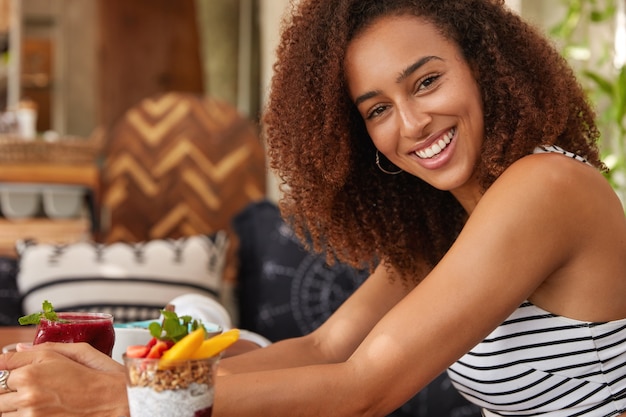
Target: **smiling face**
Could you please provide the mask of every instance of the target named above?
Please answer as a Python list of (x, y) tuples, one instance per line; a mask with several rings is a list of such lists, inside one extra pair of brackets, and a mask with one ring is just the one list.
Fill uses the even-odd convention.
[(457, 45), (443, 37), (433, 25), (415, 16), (394, 16), (378, 19), (354, 38), (348, 46), (345, 62), (346, 77), (350, 95), (364, 120), (369, 134), (378, 150), (397, 166), (439, 189), (452, 191), (459, 200), (478, 199), (480, 188), (474, 174), (483, 140), (483, 112), (481, 94), (472, 72)]

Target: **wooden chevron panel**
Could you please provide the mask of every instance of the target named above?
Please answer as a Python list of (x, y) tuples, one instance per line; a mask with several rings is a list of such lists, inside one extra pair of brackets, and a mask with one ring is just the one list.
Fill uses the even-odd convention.
[(250, 202), (264, 198), (266, 194), (266, 173), (264, 151), (255, 127), (233, 107), (217, 100), (186, 93), (169, 93), (145, 99), (127, 111), (108, 136), (102, 172), (102, 211), (108, 218), (102, 223), (110, 225), (103, 232), (100, 240), (109, 243), (118, 241), (135, 242), (158, 238), (174, 238), (230, 228), (231, 219)]
[(145, 141), (152, 145), (158, 145), (172, 128), (188, 115), (189, 111), (189, 104), (184, 102), (180, 102), (168, 109), (171, 111), (166, 113), (161, 116), (161, 111), (155, 113), (146, 111), (152, 120), (160, 118), (159, 123), (153, 124), (143, 116), (139, 109), (131, 109), (128, 115), (128, 122), (133, 125)]

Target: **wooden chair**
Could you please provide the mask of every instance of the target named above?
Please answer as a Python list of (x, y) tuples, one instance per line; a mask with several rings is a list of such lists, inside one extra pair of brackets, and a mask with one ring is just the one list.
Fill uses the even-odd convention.
[(252, 123), (240, 115), (234, 107), (214, 99), (188, 93), (168, 93), (145, 99), (127, 111), (117, 123), (107, 138), (101, 177), (102, 227), (100, 240), (107, 243), (118, 242), (137, 242), (160, 238), (175, 238), (230, 229), (231, 219), (249, 203), (263, 198), (266, 193), (266, 172), (263, 146)]

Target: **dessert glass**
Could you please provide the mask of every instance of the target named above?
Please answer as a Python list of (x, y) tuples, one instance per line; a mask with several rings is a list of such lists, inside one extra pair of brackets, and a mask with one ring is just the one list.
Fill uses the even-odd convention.
[(129, 358), (124, 353), (123, 358), (126, 369), (127, 383), (127, 392), (131, 417), (211, 417), (213, 406), (216, 370), (221, 354), (210, 358), (177, 361), (165, 366), (161, 364), (159, 359), (137, 358)]

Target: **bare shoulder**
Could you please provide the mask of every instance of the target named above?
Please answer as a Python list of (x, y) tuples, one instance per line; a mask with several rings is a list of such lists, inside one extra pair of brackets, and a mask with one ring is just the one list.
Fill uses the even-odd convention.
[(617, 195), (600, 171), (590, 165), (567, 156), (554, 153), (530, 155), (519, 160), (509, 167), (493, 185), (487, 194), (494, 194), (494, 197), (504, 197), (511, 203), (517, 204), (525, 210), (543, 210), (546, 216), (554, 215), (564, 220), (568, 219), (592, 221), (602, 213), (623, 218), (624, 209)]
[(475, 211), (482, 224), (491, 221), (513, 238), (527, 242), (524, 252), (516, 252), (532, 260), (534, 265), (543, 265), (542, 274), (546, 277), (532, 294), (532, 301), (550, 311), (566, 316), (598, 321), (622, 317), (626, 312), (624, 307), (599, 308), (597, 299), (604, 299), (606, 306), (623, 306), (623, 295), (626, 291), (626, 221), (623, 205), (608, 182), (598, 170), (584, 163), (559, 154), (536, 154), (521, 159), (508, 168), (485, 194)]

